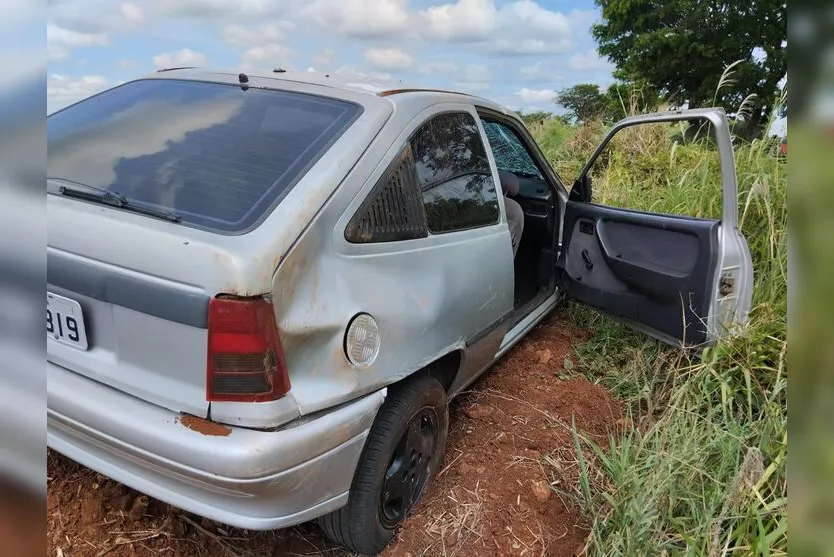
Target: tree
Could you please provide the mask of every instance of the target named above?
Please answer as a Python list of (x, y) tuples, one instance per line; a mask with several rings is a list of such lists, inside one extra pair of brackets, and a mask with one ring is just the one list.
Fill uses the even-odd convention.
[[(778, 82), (787, 72), (787, 9), (785, 0), (663, 0), (594, 0), (601, 9), (602, 22), (591, 27), (600, 52), (616, 65), (616, 78), (625, 81), (642, 81), (655, 88), (668, 100), (680, 105), (687, 103), (692, 107), (711, 105), (714, 101), (730, 112), (737, 110), (747, 96), (754, 93), (748, 120), (752, 127), (760, 129), (772, 109)], [(724, 70), (738, 59), (742, 61), (735, 69), (732, 82), (716, 92)]]
[(592, 84), (579, 84), (558, 92), (554, 100), (558, 104), (567, 109), (569, 115), (577, 122), (587, 123), (592, 120), (602, 117), (606, 109), (607, 103), (605, 95), (601, 92), (598, 85)]
[(550, 112), (540, 111), (535, 111), (530, 113), (524, 114), (520, 112), (518, 113), (526, 125), (540, 124), (550, 119), (554, 116)]
[(606, 91), (606, 99), (605, 120), (611, 124), (627, 116), (648, 113), (656, 110), (662, 101), (657, 90), (646, 84), (615, 82)]

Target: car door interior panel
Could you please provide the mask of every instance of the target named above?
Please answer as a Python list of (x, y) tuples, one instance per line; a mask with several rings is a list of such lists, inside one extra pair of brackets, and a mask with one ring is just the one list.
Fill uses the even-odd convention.
[[(556, 197), (552, 189), (544, 179), (521, 176), (519, 178), (520, 187), (515, 199), (521, 206), (525, 215), (525, 229), (526, 239), (522, 240), (523, 257), (527, 260), (522, 259), (519, 266), (524, 265), (524, 269), (535, 272), (537, 276), (528, 278), (529, 284), (535, 284), (539, 291), (550, 289), (554, 259), (552, 242), (539, 242), (533, 246), (531, 238), (553, 238), (555, 233), (557, 206)], [(525, 272), (521, 269), (518, 274)], [(523, 300), (526, 296), (520, 296)]]
[(631, 321), (637, 322), (691, 345), (698, 345), (706, 340), (706, 332), (703, 321), (710, 304), (710, 291), (702, 286), (711, 282), (718, 260), (718, 233), (720, 221), (657, 214), (614, 208), (590, 203), (568, 202), (566, 210), (564, 247), (559, 264), (565, 275), (562, 282), (570, 297)]
[(521, 205), (525, 213), (525, 229), (530, 230), (535, 234), (549, 237), (553, 235), (555, 226), (555, 194), (545, 180), (538, 178), (519, 176), (519, 191), (515, 198)]

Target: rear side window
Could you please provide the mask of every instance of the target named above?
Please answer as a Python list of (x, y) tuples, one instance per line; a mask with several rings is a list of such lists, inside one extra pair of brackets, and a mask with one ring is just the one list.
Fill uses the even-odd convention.
[(177, 212), (184, 223), (226, 233), (243, 232), (256, 224), (330, 147), (362, 112), (361, 106), (347, 101), (301, 93), (250, 88), (243, 91), (240, 86), (168, 79), (150, 79), (131, 82), (71, 106), (48, 117), (48, 175), (122, 193), (129, 199)]
[(449, 113), (436, 116), (422, 126), (411, 140), (417, 178), (422, 195), (429, 230), (435, 234), (484, 226), (498, 223), (500, 218), (497, 194), (485, 148), (475, 120), (469, 113)]

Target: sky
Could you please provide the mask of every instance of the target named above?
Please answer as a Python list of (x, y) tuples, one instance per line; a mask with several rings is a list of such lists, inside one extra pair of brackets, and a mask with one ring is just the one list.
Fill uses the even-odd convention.
[(366, 79), (458, 89), (494, 100), (514, 110), (562, 112), (552, 101), (557, 90), (579, 83), (611, 84), (613, 66), (598, 56), (590, 30), (600, 13), (591, 0), (423, 0), (48, 0), (47, 25), (47, 113), (105, 89), (165, 67), (192, 65), (248, 71), (271, 71), (274, 67), (335, 74), (349, 79)]

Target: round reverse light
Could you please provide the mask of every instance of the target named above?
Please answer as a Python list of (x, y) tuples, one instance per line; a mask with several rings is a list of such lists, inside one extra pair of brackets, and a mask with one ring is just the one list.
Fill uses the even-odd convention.
[(371, 315), (362, 313), (353, 318), (348, 327), (345, 340), (345, 351), (348, 359), (352, 365), (362, 368), (370, 366), (374, 361), (379, 353), (381, 340), (378, 326), (375, 320)]

